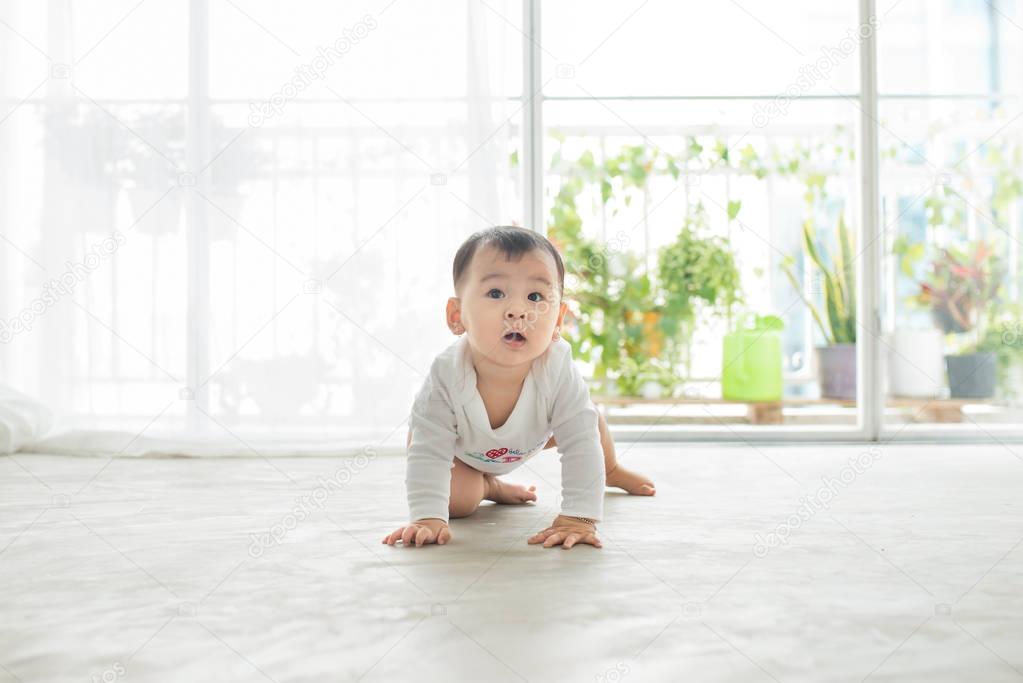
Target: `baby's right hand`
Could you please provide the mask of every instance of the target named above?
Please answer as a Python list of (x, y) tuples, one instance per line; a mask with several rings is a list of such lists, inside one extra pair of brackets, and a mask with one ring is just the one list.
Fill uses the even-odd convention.
[(382, 543), (393, 545), (400, 539), (405, 546), (411, 546), (414, 541), (415, 546), (432, 543), (445, 544), (451, 539), (451, 533), (447, 523), (437, 518), (428, 518), (415, 521), (407, 526), (401, 527), (383, 539)]

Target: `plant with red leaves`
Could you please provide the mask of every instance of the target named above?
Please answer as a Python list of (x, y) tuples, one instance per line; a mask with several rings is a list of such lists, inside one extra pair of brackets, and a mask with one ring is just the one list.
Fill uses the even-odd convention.
[(931, 269), (926, 280), (920, 284), (920, 292), (915, 298), (916, 302), (924, 306), (930, 306), (935, 324), (946, 333), (963, 333), (971, 331), (981, 322), (983, 313), (989, 305), (998, 301), (1005, 270), (1001, 260), (989, 243), (982, 240), (970, 244), (962, 249), (951, 247), (941, 249), (931, 264)]

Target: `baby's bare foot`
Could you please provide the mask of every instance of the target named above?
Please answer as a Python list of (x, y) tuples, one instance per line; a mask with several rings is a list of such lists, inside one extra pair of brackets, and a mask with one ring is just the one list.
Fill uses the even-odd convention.
[(606, 474), (606, 485), (610, 487), (615, 487), (623, 489), (633, 495), (655, 495), (655, 486), (648, 478), (625, 468), (619, 464)]
[(484, 499), (500, 504), (520, 504), (536, 500), (535, 485), (527, 488), (523, 485), (513, 484), (502, 481), (495, 476), (490, 475), (484, 477), (486, 488)]

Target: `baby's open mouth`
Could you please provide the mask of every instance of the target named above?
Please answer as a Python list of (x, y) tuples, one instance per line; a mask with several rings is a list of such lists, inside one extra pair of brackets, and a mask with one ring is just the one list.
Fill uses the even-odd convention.
[(507, 341), (519, 341), (523, 342), (526, 340), (525, 336), (515, 330), (504, 335), (503, 339)]

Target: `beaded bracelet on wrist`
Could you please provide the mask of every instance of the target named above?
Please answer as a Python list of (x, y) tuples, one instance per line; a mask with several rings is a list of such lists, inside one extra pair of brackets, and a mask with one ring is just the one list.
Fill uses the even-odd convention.
[(597, 520), (589, 518), (573, 516), (566, 516), (567, 517), (584, 522), (589, 524), (595, 526)]

